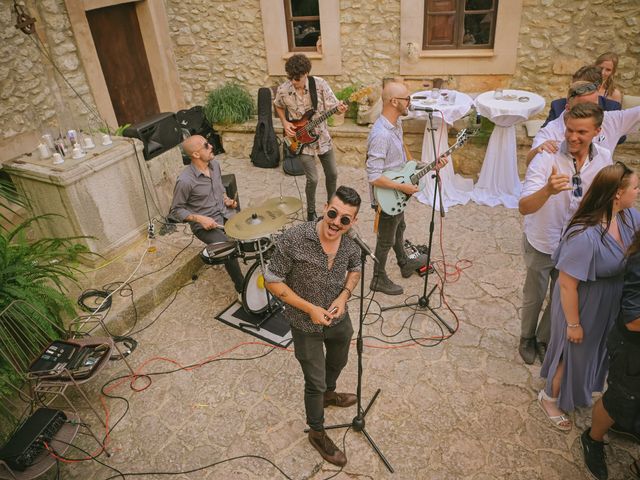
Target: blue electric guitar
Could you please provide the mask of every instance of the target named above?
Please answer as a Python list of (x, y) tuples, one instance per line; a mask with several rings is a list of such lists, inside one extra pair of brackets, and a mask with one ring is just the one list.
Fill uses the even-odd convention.
[[(413, 161), (407, 162), (402, 169), (396, 170), (387, 170), (382, 174), (396, 183), (406, 184), (410, 183), (416, 185), (418, 184), (421, 178), (436, 167), (437, 163), (448, 156), (454, 151), (463, 146), (469, 136), (467, 129), (463, 129), (457, 135), (455, 144), (450, 147), (436, 160), (416, 171), (417, 162)], [(390, 215), (396, 215), (404, 211), (410, 198), (411, 197), (398, 190), (374, 186), (374, 195), (378, 204), (384, 212)]]

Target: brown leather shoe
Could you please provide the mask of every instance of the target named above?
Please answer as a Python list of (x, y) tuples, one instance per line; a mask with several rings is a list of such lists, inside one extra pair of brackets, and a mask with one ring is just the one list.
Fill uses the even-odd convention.
[(318, 451), (325, 460), (337, 466), (342, 467), (348, 462), (345, 454), (339, 450), (332, 440), (328, 436), (324, 430), (318, 431), (311, 429), (309, 432), (308, 437), (310, 442)]
[(340, 393), (333, 391), (328, 391), (324, 393), (324, 407), (332, 406), (343, 407), (348, 407), (353, 405), (356, 403), (357, 399), (356, 395), (349, 393)]

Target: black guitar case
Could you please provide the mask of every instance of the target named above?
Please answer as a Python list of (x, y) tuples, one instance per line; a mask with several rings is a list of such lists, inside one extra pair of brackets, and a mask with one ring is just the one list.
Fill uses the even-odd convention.
[(251, 161), (256, 167), (265, 168), (274, 168), (278, 166), (280, 162), (280, 158), (279, 143), (273, 127), (272, 116), (272, 106), (271, 90), (268, 88), (260, 88), (258, 91), (258, 121), (251, 154), (250, 155)]
[[(290, 152), (285, 143), (283, 141), (283, 169), (286, 174), (293, 176), (297, 176), (304, 175), (304, 170), (302, 164), (297, 156)], [(313, 109), (317, 112), (317, 90), (314, 78), (312, 76), (308, 76), (309, 86), (309, 91)]]

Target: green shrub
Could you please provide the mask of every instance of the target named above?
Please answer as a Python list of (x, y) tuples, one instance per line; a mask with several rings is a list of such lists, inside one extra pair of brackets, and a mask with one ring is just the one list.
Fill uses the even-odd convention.
[(254, 111), (254, 103), (253, 99), (247, 90), (237, 83), (229, 82), (222, 87), (212, 90), (208, 95), (204, 110), (205, 118), (212, 124), (234, 124), (243, 123), (250, 119)]

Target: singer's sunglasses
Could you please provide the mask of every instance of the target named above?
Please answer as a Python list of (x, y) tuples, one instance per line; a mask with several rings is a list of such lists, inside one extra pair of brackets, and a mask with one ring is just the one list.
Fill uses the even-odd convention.
[[(352, 218), (346, 215), (344, 215), (340, 217), (340, 222), (343, 226), (347, 226), (348, 225), (352, 222)], [(337, 211), (333, 209), (329, 209), (326, 214), (328, 218), (332, 219), (333, 220), (337, 218), (338, 217), (338, 213)]]
[(206, 150), (212, 145), (210, 145), (206, 140), (201, 148)]
[(584, 85), (571, 90), (570, 95), (569, 93), (569, 98), (573, 98), (577, 96), (582, 96), (596, 91), (599, 86), (599, 82), (595, 82), (590, 84)]

